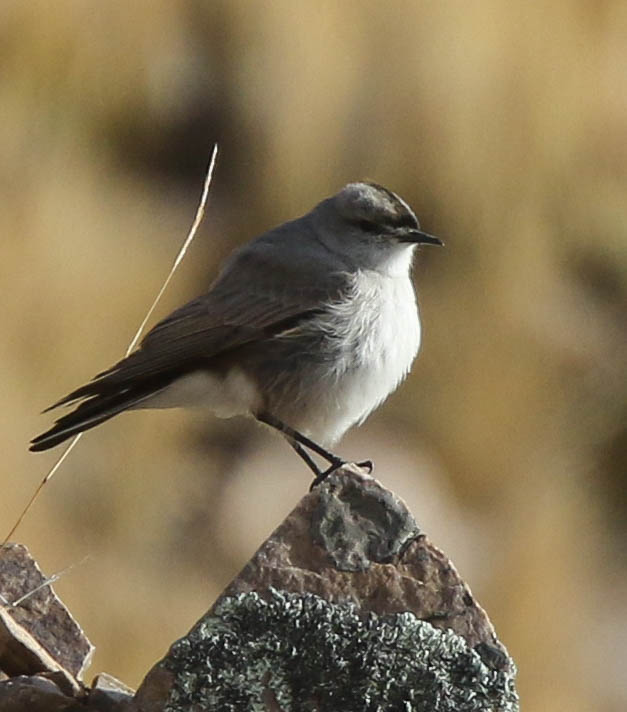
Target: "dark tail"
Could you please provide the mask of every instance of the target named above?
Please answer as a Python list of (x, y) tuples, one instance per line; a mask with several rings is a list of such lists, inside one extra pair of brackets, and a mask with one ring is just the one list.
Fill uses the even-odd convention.
[[(106, 395), (95, 391), (99, 381), (95, 381), (79, 390), (92, 388), (91, 396), (70, 413), (58, 419), (52, 428), (32, 440), (29, 450), (37, 452), (51, 448), (61, 443), (76, 434), (90, 429), (157, 393), (162, 388), (146, 387), (140, 389), (131, 387), (123, 389), (119, 392)], [(67, 402), (77, 397), (71, 395), (62, 402)]]

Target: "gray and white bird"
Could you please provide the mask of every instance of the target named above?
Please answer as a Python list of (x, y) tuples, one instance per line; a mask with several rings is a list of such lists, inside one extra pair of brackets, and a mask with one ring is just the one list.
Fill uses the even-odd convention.
[[(443, 245), (438, 238), (422, 232), (414, 212), (398, 195), (372, 182), (351, 183), (301, 217), (270, 230), (234, 252), (207, 293), (182, 306), (156, 325), (133, 353), (46, 409), (81, 401), (74, 410), (58, 419), (52, 428), (32, 441), (30, 450), (44, 451), (129, 409), (206, 406), (221, 418), (248, 414), (282, 432), (320, 480), (344, 461), (327, 450), (353, 425), (361, 423), (405, 378), (419, 349), (421, 337), (420, 321), (410, 271), (417, 244)], [(329, 468), (321, 471), (309, 453), (316, 453), (329, 463)]]

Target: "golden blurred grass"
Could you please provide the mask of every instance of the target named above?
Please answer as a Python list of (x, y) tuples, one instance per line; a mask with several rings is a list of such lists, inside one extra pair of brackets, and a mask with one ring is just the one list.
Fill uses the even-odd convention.
[[(627, 700), (620, 660), (626, 656), (627, 609), (616, 592), (626, 590), (625, 480), (627, 229), (627, 6), (618, 0), (520, 4), (485, 1), (314, 3), (186, 2), (86, 3), (5, 0), (0, 9), (2, 248), (1, 373), (4, 449), (0, 522), (7, 527), (54, 455), (28, 454), (26, 441), (49, 423), (36, 412), (119, 357), (157, 288), (193, 216), (211, 144), (219, 140), (222, 151), (206, 222), (163, 307), (163, 312), (203, 289), (230, 248), (274, 223), (299, 214), (349, 180), (370, 177), (390, 186), (413, 204), (427, 229), (446, 238), (447, 251), (422, 255), (416, 268), (425, 327), (424, 350), (407, 384), (341, 448), (348, 456), (375, 458), (380, 476), (409, 501), (435, 541), (443, 543), (487, 609), (520, 668), (519, 686), (525, 710), (619, 710)], [(57, 587), (98, 648), (92, 671), (104, 669), (134, 685), (171, 640), (189, 627), (302, 493), (305, 473), (271, 436), (244, 423), (205, 421), (176, 412), (125, 415), (86, 437), (18, 533), (49, 572), (91, 555)]]

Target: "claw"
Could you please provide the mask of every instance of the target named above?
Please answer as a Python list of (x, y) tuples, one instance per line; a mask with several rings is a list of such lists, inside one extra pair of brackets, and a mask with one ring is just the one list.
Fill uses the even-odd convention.
[(340, 459), (338, 459), (332, 463), (331, 466), (316, 476), (312, 482), (308, 491), (312, 491), (316, 487), (322, 483), (330, 475), (336, 470), (346, 464), (346, 462)]
[[(313, 480), (308, 491), (311, 491), (323, 482), (330, 475), (336, 470), (346, 464), (347, 462), (338, 458), (337, 460), (332, 463), (330, 467), (317, 475)], [(367, 470), (369, 474), (373, 473), (374, 465), (371, 460), (366, 460), (361, 462), (353, 463), (358, 467)]]

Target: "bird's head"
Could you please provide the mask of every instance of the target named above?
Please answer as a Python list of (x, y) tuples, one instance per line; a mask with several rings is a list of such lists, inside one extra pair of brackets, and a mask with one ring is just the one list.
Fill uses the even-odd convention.
[(349, 183), (335, 195), (320, 203), (313, 211), (318, 235), (328, 248), (350, 260), (359, 268), (374, 269), (387, 272), (407, 272), (411, 262), (411, 257), (415, 247), (421, 244), (444, 245), (440, 239), (422, 231), (416, 216), (406, 202), (393, 192), (377, 184), (368, 182)]

